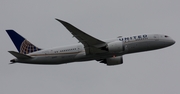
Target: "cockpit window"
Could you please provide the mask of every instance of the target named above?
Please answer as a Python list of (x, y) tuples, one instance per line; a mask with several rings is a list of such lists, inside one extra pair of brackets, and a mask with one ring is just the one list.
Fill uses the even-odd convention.
[(165, 35), (166, 38), (169, 36)]

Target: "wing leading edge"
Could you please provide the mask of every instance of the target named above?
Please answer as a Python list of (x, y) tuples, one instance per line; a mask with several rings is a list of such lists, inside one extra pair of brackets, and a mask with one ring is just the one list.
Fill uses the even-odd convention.
[(87, 34), (74, 26), (69, 23), (66, 22), (58, 19), (55, 19), (64, 25), (70, 32), (73, 36), (77, 38), (84, 46), (87, 54), (91, 54), (102, 53), (108, 52), (100, 49), (98, 48), (102, 47), (106, 45), (106, 43), (102, 41)]

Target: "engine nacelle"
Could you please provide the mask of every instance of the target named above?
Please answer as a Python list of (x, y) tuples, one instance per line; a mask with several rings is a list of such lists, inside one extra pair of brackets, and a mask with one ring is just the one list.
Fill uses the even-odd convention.
[(124, 49), (123, 42), (121, 41), (113, 41), (115, 42), (111, 42), (107, 44), (107, 47), (108, 51), (113, 53), (116, 52), (120, 52), (124, 51)]
[(121, 56), (116, 56), (118, 57), (113, 57), (105, 59), (100, 62), (101, 63), (107, 64), (109, 66), (116, 65), (123, 64), (123, 57)]

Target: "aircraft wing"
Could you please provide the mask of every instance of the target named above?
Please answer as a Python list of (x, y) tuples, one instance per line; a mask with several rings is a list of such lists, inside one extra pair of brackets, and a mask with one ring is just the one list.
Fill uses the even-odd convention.
[(97, 49), (106, 45), (106, 43), (89, 35), (79, 29), (68, 23), (64, 21), (57, 19), (55, 19), (64, 25), (70, 32), (73, 36), (77, 38), (84, 46), (87, 54), (91, 54), (102, 53), (106, 52), (106, 51), (99, 49)]

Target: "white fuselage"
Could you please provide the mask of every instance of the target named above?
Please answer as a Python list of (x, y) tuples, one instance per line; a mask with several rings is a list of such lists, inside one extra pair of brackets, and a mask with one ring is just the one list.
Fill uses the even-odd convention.
[(20, 62), (34, 64), (62, 64), (72, 62), (82, 61), (95, 60), (101, 60), (107, 58), (109, 58), (115, 56), (121, 56), (125, 54), (140, 52), (145, 51), (153, 50), (166, 47), (171, 45), (175, 43), (176, 42), (169, 37), (165, 35), (155, 34), (147, 34), (149, 35), (144, 35), (125, 37), (120, 37), (113, 39), (105, 41), (107, 43), (113, 42), (114, 41), (122, 41), (123, 43), (124, 50), (120, 52), (111, 53), (111, 52), (87, 55), (83, 45), (81, 43), (69, 46), (60, 47), (42, 50), (28, 54), (30, 56), (34, 58), (24, 60), (22, 59), (20, 60), (18, 59), (15, 61)]

